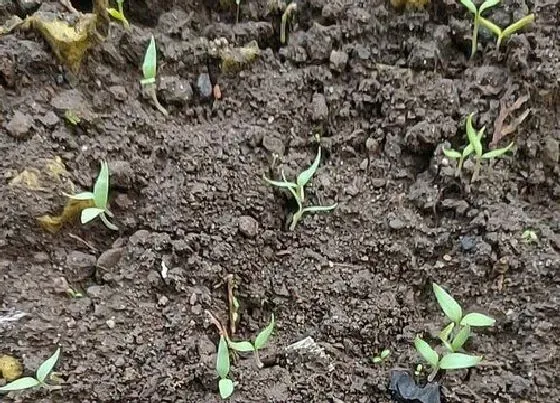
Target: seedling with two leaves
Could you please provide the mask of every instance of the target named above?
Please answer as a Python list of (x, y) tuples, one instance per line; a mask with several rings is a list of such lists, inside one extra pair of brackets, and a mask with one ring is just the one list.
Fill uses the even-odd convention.
[(112, 218), (113, 214), (109, 211), (107, 206), (109, 186), (109, 171), (107, 162), (103, 161), (101, 164), (101, 168), (98, 177), (94, 186), (93, 192), (84, 192), (74, 195), (69, 195), (70, 198), (74, 200), (94, 200), (94, 207), (86, 208), (81, 212), (81, 223), (84, 224), (92, 220), (97, 217), (99, 217), (106, 227), (112, 230), (119, 230), (116, 226), (108, 220), (107, 216)]
[(451, 322), (443, 328), (439, 335), (445, 350), (441, 357), (438, 354), (430, 345), (418, 336), (416, 338), (414, 342), (417, 352), (427, 361), (431, 368), (431, 372), (427, 381), (432, 381), (440, 370), (448, 370), (465, 369), (473, 367), (477, 365), (482, 361), (483, 357), (464, 353), (463, 347), (472, 334), (471, 327), (485, 327), (492, 326), (495, 322), (494, 318), (478, 313), (469, 313), (463, 316), (463, 311), (461, 307), (452, 296), (447, 293), (442, 287), (434, 283), (433, 290), (437, 300), (445, 315)]
[(142, 66), (144, 78), (140, 81), (146, 93), (152, 100), (157, 109), (166, 116), (168, 116), (168, 112), (159, 102), (157, 98), (156, 87), (157, 58), (156, 46), (154, 37), (152, 34), (151, 40), (147, 48)]
[(454, 151), (456, 150), (441, 148), (446, 157), (458, 160), (455, 176), (459, 176), (465, 159), (469, 157), (474, 152), (475, 165), (471, 180), (472, 183), (477, 180), (480, 172), (481, 162), (482, 159), (492, 159), (503, 155), (508, 152), (513, 145), (513, 142), (506, 147), (492, 150), (485, 153), (482, 152), (482, 143), (481, 141), (485, 130), (485, 126), (477, 132), (472, 125), (473, 112), (467, 117), (466, 124), (466, 132), (469, 143), (468, 145), (464, 147), (462, 152)]
[(35, 377), (26, 377), (17, 379), (0, 388), (0, 392), (6, 392), (23, 390), (38, 387), (46, 387), (50, 386), (46, 382), (47, 378), (52, 371), (60, 355), (60, 348), (59, 348), (45, 361), (37, 369)]
[(518, 21), (510, 25), (503, 30), (495, 24), (481, 16), (482, 12), (499, 4), (501, 0), (487, 0), (482, 3), (478, 9), (476, 7), (472, 0), (460, 0), (463, 5), (473, 14), (473, 27), (471, 51), (470, 59), (476, 54), (477, 47), (478, 33), (480, 25), (484, 26), (494, 33), (497, 37), (497, 48), (499, 49), (503, 40), (520, 30), (527, 25), (533, 22), (535, 18), (535, 14), (530, 14), (522, 18)]
[(108, 14), (123, 24), (125, 28), (129, 29), (129, 24), (127, 19), (124, 13), (124, 0), (116, 0), (117, 5), (117, 9), (113, 8), (107, 8), (107, 10)]
[(265, 181), (271, 185), (281, 188), (287, 188), (294, 198), (298, 206), (298, 210), (293, 214), (290, 229), (292, 232), (299, 221), (305, 213), (331, 211), (339, 204), (337, 203), (327, 206), (315, 206), (303, 207), (305, 196), (304, 188), (314, 175), (320, 163), (321, 155), (321, 149), (320, 147), (313, 163), (309, 168), (298, 175), (295, 183), (287, 181), (284, 173), (282, 170), (282, 177), (283, 181), (274, 181), (264, 177)]

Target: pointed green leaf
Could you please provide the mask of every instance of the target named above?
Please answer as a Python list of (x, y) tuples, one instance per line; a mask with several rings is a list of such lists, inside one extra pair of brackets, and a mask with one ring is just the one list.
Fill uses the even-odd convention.
[(321, 156), (321, 147), (319, 147), (318, 152), (312, 165), (306, 170), (299, 174), (296, 180), (297, 185), (298, 185), (302, 187), (306, 185), (315, 173), (317, 169), (320, 162)]
[(459, 324), (462, 318), (462, 309), (460, 305), (455, 301), (453, 297), (448, 294), (444, 289), (435, 283), (433, 283), (433, 291), (439, 304), (443, 311), (446, 316), (452, 321), (457, 324)]
[(470, 144), (463, 149), (463, 151), (462, 155), (463, 159), (467, 157), (471, 154), (472, 154), (473, 150), (473, 146)]
[(450, 353), (443, 356), (440, 362), (440, 368), (445, 370), (449, 370), (470, 368), (475, 366), (481, 362), (483, 358), (482, 356), (477, 356), (460, 353)]
[(479, 14), (482, 14), (483, 11), (487, 9), (495, 6), (500, 3), (500, 0), (486, 0), (479, 8)]
[(488, 29), (498, 37), (502, 35), (502, 31), (500, 27), (488, 20), (482, 17), (479, 17), (479, 22), (480, 24)]
[(514, 33), (518, 31), (535, 20), (535, 14), (529, 14), (518, 21), (505, 28), (502, 33), (502, 38), (506, 38)]
[(240, 352), (251, 352), (255, 351), (253, 346), (250, 342), (246, 341), (237, 342), (229, 341), (229, 347), (234, 350)]
[(223, 378), (219, 380), (219, 385), (218, 383), (219, 388), (220, 396), (222, 399), (226, 399), (230, 397), (233, 393), (234, 387), (233, 381), (227, 378)]
[(144, 77), (144, 83), (155, 82), (156, 74), (156, 65), (157, 61), (156, 56), (156, 46), (154, 37), (152, 34), (151, 39), (146, 51), (142, 68)]
[(107, 8), (107, 11), (109, 15), (121, 22), (124, 22), (124, 17), (117, 9), (113, 8)]
[(264, 176), (264, 180), (269, 184), (277, 187), (284, 188), (288, 188), (288, 189), (297, 187), (297, 184), (291, 182), (283, 181), (282, 182), (278, 181), (271, 180)]
[(224, 337), (225, 336), (220, 336), (220, 341), (219, 341), (217, 357), (216, 369), (218, 374), (221, 379), (226, 379), (230, 370), (230, 360), (228, 346), (227, 342)]
[(481, 140), (478, 136), (477, 133), (473, 127), (472, 122), (473, 112), (467, 117), (466, 124), (466, 132), (470, 145), (472, 145), (474, 153), (479, 157), (482, 153), (482, 147)]
[(460, 350), (471, 335), (471, 331), (470, 326), (466, 325), (465, 324), (457, 334), (456, 334), (451, 343), (451, 348), (453, 352), (456, 352)]
[(452, 331), (453, 331), (455, 324), (454, 322), (451, 322), (440, 332), (439, 337), (442, 342), (447, 342)]
[(39, 382), (44, 382), (47, 376), (52, 370), (54, 366), (58, 360), (60, 353), (60, 347), (49, 358), (40, 365), (36, 372), (36, 377)]
[(267, 325), (265, 329), (258, 334), (255, 339), (254, 346), (255, 350), (259, 350), (263, 348), (266, 344), (273, 331), (275, 323), (275, 321), (274, 314), (272, 314), (271, 320), (269, 324)]
[(109, 221), (107, 217), (107, 216), (109, 212), (108, 210), (105, 210), (99, 214), (99, 216), (101, 220), (105, 225), (108, 228), (115, 231), (118, 231), (118, 227), (114, 224)]
[(31, 377), (25, 377), (13, 381), (0, 388), (0, 392), (5, 392), (22, 390), (32, 388), (41, 385), (39, 381)]
[(305, 213), (318, 212), (322, 212), (331, 211), (337, 207), (339, 203), (335, 203), (335, 204), (327, 206), (310, 206), (303, 209), (304, 214)]
[(471, 0), (461, 0), (461, 2), (472, 14), (476, 14), (477, 12), (476, 7), (474, 4)]
[(414, 343), (417, 351), (432, 367), (437, 367), (439, 359), (437, 352), (429, 346), (430, 345), (420, 338), (421, 337), (416, 336)]
[(107, 205), (108, 194), (109, 188), (109, 173), (108, 166), (107, 162), (103, 161), (101, 163), (100, 171), (94, 186), (94, 195), (96, 207), (103, 209), (106, 209)]
[(91, 192), (84, 192), (77, 194), (73, 195), (69, 195), (69, 198), (75, 200), (94, 200), (95, 198), (94, 194)]
[(468, 325), (472, 327), (485, 327), (494, 325), (496, 321), (492, 318), (483, 314), (477, 313), (470, 313), (465, 315), (461, 321), (461, 325)]
[(456, 159), (461, 158), (461, 154), (458, 152), (452, 149), (446, 149), (443, 147), (442, 146), (442, 151), (446, 157)]
[(87, 223), (95, 218), (99, 215), (105, 211), (103, 209), (95, 208), (87, 208), (81, 211), (81, 223), (83, 224)]
[(490, 159), (502, 156), (510, 150), (514, 143), (513, 142), (508, 145), (508, 146), (503, 148), (495, 149), (486, 153), (481, 156), (484, 159)]

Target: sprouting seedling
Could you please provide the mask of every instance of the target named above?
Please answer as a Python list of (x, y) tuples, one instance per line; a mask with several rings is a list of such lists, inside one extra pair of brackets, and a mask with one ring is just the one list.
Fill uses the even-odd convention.
[(478, 32), (481, 21), (481, 16), (482, 12), (489, 8), (493, 7), (499, 4), (500, 0), (487, 0), (481, 4), (478, 10), (472, 0), (461, 0), (461, 2), (473, 15), (473, 28), (471, 48), (471, 53), (470, 58), (472, 58), (476, 52), (477, 48)]
[(166, 116), (168, 116), (168, 112), (159, 102), (157, 98), (156, 89), (157, 54), (154, 36), (152, 34), (151, 40), (146, 50), (142, 68), (144, 78), (140, 81), (146, 92), (151, 98), (156, 108)]
[(386, 360), (389, 356), (391, 352), (389, 349), (383, 349), (379, 354), (372, 358), (372, 362), (375, 363), (380, 363)]
[(286, 42), (286, 29), (289, 19), (292, 18), (292, 17), (295, 12), (297, 8), (297, 4), (295, 2), (288, 5), (287, 5), (282, 16), (280, 31), (280, 42), (283, 44), (287, 43)]
[(123, 9), (124, 0), (116, 0), (117, 5), (117, 9), (113, 8), (107, 8), (107, 12), (114, 18), (122, 23), (127, 29), (129, 28), (129, 24), (127, 19), (124, 13), (124, 7)]
[(217, 359), (216, 366), (216, 370), (220, 378), (218, 383), (219, 391), (220, 395), (222, 399), (227, 399), (232, 395), (234, 388), (234, 384), (232, 380), (227, 377), (230, 371), (230, 358), (229, 353), (228, 344), (224, 335), (221, 335), (218, 347)]
[(237, 342), (229, 340), (229, 347), (236, 351), (241, 352), (254, 352), (258, 367), (260, 368), (264, 367), (259, 357), (259, 350), (263, 349), (266, 345), (274, 329), (275, 323), (274, 315), (272, 315), (271, 320), (267, 326), (256, 336), (254, 343), (247, 341), (241, 341)]
[(108, 220), (107, 216), (112, 218), (113, 214), (109, 211), (107, 206), (109, 186), (109, 171), (107, 162), (103, 161), (101, 164), (101, 168), (98, 177), (94, 186), (93, 192), (84, 192), (74, 195), (69, 195), (70, 198), (74, 200), (94, 200), (94, 207), (86, 208), (81, 212), (81, 223), (84, 224), (99, 216), (103, 223), (111, 230), (118, 230), (118, 228)]
[(236, 0), (237, 11), (236, 16), (236, 23), (239, 23), (240, 7), (240, 1), (242, 0)]
[(462, 307), (440, 286), (434, 283), (433, 290), (437, 300), (445, 315), (451, 322), (444, 327), (439, 336), (446, 350), (441, 358), (435, 350), (426, 342), (417, 336), (415, 340), (415, 347), (418, 352), (430, 365), (432, 370), (428, 380), (433, 380), (439, 370), (445, 370), (464, 369), (474, 367), (482, 361), (483, 357), (476, 355), (471, 355), (463, 353), (463, 347), (472, 334), (471, 327), (486, 327), (491, 326), (495, 323), (494, 319), (486, 315), (478, 313), (470, 313), (463, 315)]
[(309, 168), (298, 175), (295, 183), (287, 181), (283, 171), (282, 174), (283, 181), (274, 181), (269, 179), (265, 176), (264, 178), (267, 183), (282, 188), (287, 188), (293, 196), (297, 203), (299, 209), (293, 215), (290, 230), (293, 231), (298, 222), (302, 217), (304, 213), (327, 211), (333, 210), (339, 203), (335, 203), (329, 206), (316, 206), (302, 207), (305, 200), (304, 188), (315, 173), (320, 162), (321, 156), (321, 149), (320, 147), (313, 163)]
[(471, 144), (466, 145), (461, 153), (452, 149), (446, 149), (442, 146), (442, 150), (445, 156), (449, 158), (458, 159), (457, 168), (456, 166), (455, 176), (459, 176), (465, 159), (473, 152), (473, 148)]
[(45, 361), (40, 365), (36, 372), (35, 377), (26, 377), (17, 379), (11, 382), (0, 388), (0, 392), (6, 392), (22, 390), (33, 388), (38, 386), (41, 387), (48, 386), (46, 382), (47, 376), (50, 374), (59, 358), (60, 352), (60, 348), (59, 348)]
[(502, 30), (500, 27), (488, 20), (480, 16), (480, 24), (487, 28), (497, 36), (497, 48), (499, 49), (502, 42), (505, 39), (524, 28), (524, 27), (535, 21), (535, 14), (529, 14), (521, 19)]
[(528, 244), (534, 243), (538, 243), (538, 238), (537, 234), (534, 230), (528, 229), (522, 233), (521, 237), (524, 242)]

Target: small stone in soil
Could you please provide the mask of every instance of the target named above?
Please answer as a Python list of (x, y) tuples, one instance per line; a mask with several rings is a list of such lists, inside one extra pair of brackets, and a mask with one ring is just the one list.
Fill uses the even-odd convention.
[(209, 99), (212, 95), (213, 90), (209, 74), (207, 73), (201, 73), (197, 81), (197, 87), (201, 98), (204, 99)]
[(399, 230), (405, 227), (405, 223), (402, 220), (398, 219), (393, 219), (389, 221), (389, 227), (394, 230)]
[(258, 222), (253, 218), (249, 216), (243, 216), (239, 218), (239, 231), (245, 236), (249, 238), (255, 238), (257, 234), (258, 230)]
[(329, 111), (326, 102), (325, 96), (320, 93), (314, 93), (312, 101), (312, 119), (316, 121), (320, 120), (324, 120), (328, 118)]
[(468, 251), (472, 250), (475, 246), (475, 242), (473, 238), (468, 236), (465, 236), (460, 239), (462, 251)]
[(399, 370), (392, 370), (391, 372), (389, 390), (394, 401), (401, 403), (441, 403), (441, 390), (440, 385), (436, 382), (432, 382), (428, 383), (423, 387), (418, 386), (415, 381), (408, 372)]
[(31, 117), (19, 111), (16, 111), (13, 117), (10, 121), (5, 127), (9, 135), (15, 138), (20, 139), (24, 137), (29, 131), (33, 125), (33, 121)]

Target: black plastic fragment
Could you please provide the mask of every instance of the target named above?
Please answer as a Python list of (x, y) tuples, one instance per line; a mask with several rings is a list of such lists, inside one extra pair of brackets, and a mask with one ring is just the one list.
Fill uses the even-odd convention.
[(440, 403), (444, 402), (439, 383), (435, 382), (430, 382), (422, 387), (416, 384), (415, 380), (407, 371), (401, 370), (392, 370), (391, 375), (389, 389), (393, 400), (399, 403)]

